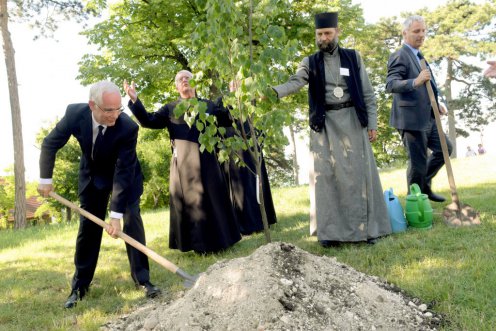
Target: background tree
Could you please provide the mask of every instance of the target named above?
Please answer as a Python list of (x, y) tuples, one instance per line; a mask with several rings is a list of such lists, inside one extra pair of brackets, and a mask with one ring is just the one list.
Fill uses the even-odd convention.
[(385, 78), (387, 74), (387, 62), (391, 51), (402, 45), (402, 36), (397, 32), (402, 29), (395, 17), (382, 19), (376, 24), (369, 24), (365, 26), (357, 33), (353, 35), (353, 47), (360, 51), (376, 96), (378, 116), (378, 136), (376, 141), (372, 145), (377, 165), (380, 167), (387, 167), (406, 160), (406, 156), (402, 144), (401, 139), (396, 129), (389, 125), (389, 119), (392, 102), (392, 95), (385, 92)]
[[(389, 53), (402, 44), (401, 23), (398, 18), (383, 19), (377, 24), (365, 24), (361, 8), (350, 1), (253, 1), (253, 31), (252, 42), (248, 36), (249, 0), (216, 2), (204, 0), (178, 1), (166, 4), (164, 0), (148, 1), (125, 1), (114, 4), (108, 19), (85, 32), (91, 42), (100, 48), (98, 55), (84, 55), (80, 69), (80, 79), (86, 84), (106, 77), (118, 81), (134, 79), (138, 84), (140, 95), (149, 109), (177, 98), (172, 78), (179, 69), (188, 69), (194, 72), (199, 94), (205, 98), (223, 96), (229, 102), (236, 102), (235, 97), (227, 92), (227, 83), (230, 79), (247, 77), (251, 71), (256, 79), (243, 92), (255, 97), (263, 93), (263, 88), (283, 82), (294, 72), (303, 57), (316, 51), (313, 21), (313, 15), (320, 11), (338, 10), (340, 14), (341, 46), (360, 50), (377, 97), (379, 124), (379, 139), (373, 145), (378, 166), (383, 167), (406, 158), (397, 132), (388, 125), (392, 96), (385, 93), (384, 88)], [(474, 6), (468, 1), (449, 1), (445, 7), (450, 14), (444, 13), (431, 19), (429, 12), (422, 10), (432, 34), (426, 42), (427, 55), (437, 70), (447, 68), (435, 47), (447, 52), (449, 45), (459, 45), (455, 48), (462, 51), (456, 61), (466, 60), (470, 50), (491, 49), (492, 33), (484, 33), (477, 39), (477, 31), (487, 31), (490, 26), (483, 22), (492, 16), (492, 2)], [(457, 118), (470, 127), (481, 126), (488, 117), (479, 111), (482, 107), (493, 108), (486, 98), (492, 95), (493, 86), (486, 81), (482, 80), (476, 84), (472, 82), (459, 97), (448, 100), (448, 106), (457, 114)], [(307, 92), (305, 88), (301, 92), (270, 105), (272, 111), (295, 133), (299, 130), (306, 134), (308, 117)], [(279, 138), (264, 143), (265, 148), (274, 146), (275, 151), (281, 152), (287, 141), (278, 133), (265, 136)], [(277, 57), (270, 45), (277, 38), (287, 53), (285, 62)], [(232, 54), (252, 47), (254, 62), (251, 66), (246, 55), (241, 54), (237, 64), (231, 61)], [(270, 167), (281, 162), (270, 162), (273, 154), (265, 152)], [(465, 39), (458, 40), (459, 35), (470, 39), (469, 48), (465, 47)], [(456, 28), (446, 29), (448, 21), (456, 24)], [(473, 77), (479, 76), (475, 66), (472, 70)], [(274, 55), (269, 62), (264, 62), (267, 55)], [(218, 23), (212, 24), (216, 17), (222, 17)], [(224, 33), (228, 24), (233, 31)], [(460, 69), (465, 74), (470, 66)], [(458, 21), (462, 18), (466, 20), (463, 24)], [(253, 123), (257, 126), (267, 124)]]
[[(494, 19), (495, 9), (494, 2), (489, 1), (479, 4), (464, 0), (450, 1), (432, 11), (424, 9), (415, 13), (424, 16), (427, 26), (428, 36), (422, 49), (432, 65), (442, 91), (446, 98), (449, 110), (448, 123), (450, 139), (456, 145), (456, 135), (468, 136), (468, 132), (462, 128), (474, 131), (480, 131), (495, 118), (494, 103), (495, 86), (482, 76), (481, 69), (473, 64), (477, 59), (483, 59), (495, 50), (494, 35)], [(361, 51), (377, 98), (379, 133), (378, 140), (372, 144), (377, 163), (381, 167), (403, 161), (406, 157), (400, 138), (395, 129), (389, 126), (389, 116), (391, 107), (392, 95), (384, 93), (385, 79), (387, 72), (386, 64), (390, 53), (402, 46), (402, 23), (405, 18), (413, 14), (407, 12), (398, 17), (383, 18), (376, 24), (369, 25), (364, 29), (353, 34), (355, 47)], [(462, 85), (460, 92), (454, 93)], [(440, 84), (444, 78), (444, 83)]]
[(13, 139), (14, 153), (15, 195), (14, 228), (18, 229), (26, 227), (26, 191), (24, 157), (24, 153), (22, 133), (22, 127), (20, 107), (17, 84), (17, 79), (15, 63), (14, 49), (9, 30), (8, 25), (9, 18), (7, 6), (7, 0), (0, 0), (0, 24), (3, 42), (4, 56), (7, 73), (11, 111)]
[(171, 156), (172, 152), (168, 130), (154, 130), (140, 129), (137, 148), (138, 157), (140, 161), (144, 177), (144, 191), (141, 200), (141, 205), (143, 209), (155, 209), (167, 206), (169, 205), (169, 172)]
[[(16, 185), (14, 171), (14, 167), (5, 169), (6, 175), (1, 177), (0, 182), (0, 229), (7, 227), (8, 223), (8, 219), (13, 210), (15, 213), (15, 196), (16, 192), (15, 185)], [(38, 184), (34, 183), (27, 183), (26, 188), (26, 193), (28, 197), (36, 196), (37, 194), (36, 189)]]
[[(174, 79), (176, 72), (182, 69), (194, 70), (191, 64), (192, 59), (198, 58), (201, 45), (192, 44), (191, 36), (198, 23), (206, 20), (205, 1), (181, 1), (170, 3), (159, 0), (150, 2), (117, 3), (112, 8), (108, 19), (85, 32), (90, 42), (97, 45), (100, 50), (98, 54), (86, 54), (80, 63), (80, 79), (86, 84), (108, 77), (114, 81), (133, 80), (137, 83), (141, 98), (148, 109), (158, 108), (156, 104), (163, 104), (177, 99), (178, 95), (175, 90)], [(269, 173), (282, 180), (289, 180), (286, 175), (291, 168), (289, 163), (282, 161), (286, 158), (280, 141), (268, 155), (268, 161)], [(212, 67), (201, 71), (201, 77), (202, 85), (197, 88), (199, 95), (206, 98), (216, 98), (225, 86), (213, 84), (216, 72)]]
[[(448, 116), (448, 133), (451, 141), (454, 145), (454, 151), (451, 157), (456, 157), (456, 135), (468, 136), (468, 132), (464, 128), (474, 131), (480, 131), (486, 125), (496, 119), (495, 86), (482, 76), (481, 69), (473, 64), (476, 59), (484, 60), (496, 51), (495, 36), (496, 21), (494, 18), (496, 14), (496, 5), (493, 0), (478, 4), (468, 0), (452, 0), (432, 11), (424, 10), (419, 12), (426, 20), (428, 35), (423, 48), (426, 56), (436, 67), (440, 71), (444, 71), (445, 78), (442, 90), (446, 98), (449, 111)], [(455, 95), (456, 85), (461, 88), (460, 94)]]
[[(227, 23), (222, 23), (219, 28), (210, 29), (205, 43), (197, 38), (203, 30), (197, 27), (211, 26), (208, 16), (220, 12), (233, 3), (228, 1), (215, 4), (204, 0), (179, 1), (165, 5), (163, 0), (150, 1), (136, 1), (116, 3), (112, 8), (108, 19), (85, 32), (91, 42), (100, 48), (99, 54), (86, 54), (80, 64), (80, 79), (87, 84), (103, 78), (110, 78), (116, 82), (125, 79), (137, 81), (141, 99), (149, 109), (177, 98), (173, 81), (176, 72), (181, 69), (189, 69), (196, 73), (197, 90), (202, 97), (213, 97), (227, 94), (227, 81), (235, 77), (239, 68), (227, 73), (218, 73), (224, 55), (219, 48), (223, 44), (218, 33)], [(237, 21), (233, 26), (237, 36), (238, 46), (247, 49), (251, 45), (254, 49), (255, 63), (262, 51), (264, 26), (282, 27), (284, 34), (280, 35), (273, 34), (270, 38), (286, 38), (294, 43), (286, 50), (295, 54), (285, 62), (277, 60), (270, 64), (270, 68), (262, 68), (268, 72), (265, 82), (269, 86), (285, 81), (294, 72), (303, 57), (316, 51), (313, 21), (313, 15), (319, 11), (340, 10), (341, 43), (346, 47), (354, 47), (368, 55), (373, 55), (379, 64), (375, 81), (380, 86), (384, 85), (383, 78), (379, 76), (384, 73), (387, 60), (387, 51), (374, 52), (385, 45), (380, 35), (383, 31), (378, 29), (375, 35), (368, 33), (369, 27), (365, 25), (361, 8), (350, 1), (258, 1), (254, 1), (253, 40), (251, 44), (247, 38), (248, 30), (248, 0), (238, 2), (230, 14), (228, 10), (224, 15), (236, 15), (226, 22)], [(305, 88), (298, 94), (285, 98), (272, 107), (275, 112), (286, 113), (285, 123), (293, 133), (301, 132), (306, 135), (308, 131), (308, 109), (307, 92)], [(273, 147), (272, 153), (265, 151), (266, 159), (272, 179), (277, 178), (288, 183), (296, 178), (296, 163), (294, 162), (292, 179), (287, 176), (290, 163), (281, 161), (286, 158), (283, 153), (287, 140), (278, 133), (278, 138), (263, 145)], [(397, 139), (389, 139), (394, 132), (385, 121), (380, 121), (380, 142), (374, 144), (374, 150), (385, 157), (378, 157), (378, 165), (388, 164), (403, 152)], [(379, 116), (388, 117), (389, 106), (383, 107), (379, 101), (380, 109)], [(255, 70), (260, 77), (261, 65), (256, 63), (254, 67), (245, 66), (245, 70)], [(212, 56), (218, 56), (219, 62), (206, 64)], [(376, 39), (375, 48), (369, 47), (370, 41)], [(240, 63), (246, 61), (246, 57), (241, 57)], [(373, 62), (367, 59), (366, 66)], [(381, 103), (387, 105), (387, 99)]]
[[(80, 154), (81, 154), (78, 141), (73, 137), (71, 137), (65, 146), (58, 151), (53, 174), (53, 186), (55, 191), (69, 200), (75, 202), (79, 200), (78, 195), (78, 183)], [(52, 215), (59, 215), (58, 211), (64, 208), (65, 210), (65, 218), (68, 223), (72, 220), (72, 212), (70, 208), (61, 204), (53, 199), (48, 199), (47, 202), (48, 207), (43, 210), (49, 210)], [(57, 120), (44, 127), (42, 127), (37, 135), (36, 142), (40, 147), (43, 140), (55, 126)]]
[(6, 179), (2, 177), (1, 179), (0, 177), (0, 229), (8, 227), (7, 226), (7, 222), (9, 214), (8, 212), (10, 208), (14, 207), (13, 202), (15, 197), (13, 196), (11, 200), (8, 193), (8, 186), (9, 184)]
[(38, 29), (42, 35), (50, 35), (50, 33), (57, 29), (57, 21), (60, 19), (74, 19), (79, 22), (87, 19), (89, 14), (95, 12), (95, 9), (100, 8), (103, 4), (101, 0), (90, 1), (87, 7), (83, 6), (82, 1), (76, 0), (62, 0), (58, 1), (42, 0), (12, 1), (10, 9), (7, 0), (0, 0), (0, 26), (3, 42), (5, 64), (6, 64), (11, 110), (14, 153), (15, 199), (15, 228), (24, 228), (26, 225), (26, 191), (24, 157), (24, 153), (22, 133), (21, 111), (19, 102), (18, 87), (13, 43), (10, 36), (9, 25), (9, 19), (11, 18), (19, 22), (30, 22), (32, 26)]

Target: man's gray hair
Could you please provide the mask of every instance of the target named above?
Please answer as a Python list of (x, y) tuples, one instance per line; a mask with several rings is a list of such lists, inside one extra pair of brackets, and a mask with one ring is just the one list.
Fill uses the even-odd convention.
[(100, 81), (92, 85), (90, 89), (89, 99), (90, 101), (94, 101), (97, 105), (101, 105), (103, 101), (103, 94), (106, 93), (118, 93), (120, 96), (120, 91), (117, 85), (109, 81)]
[(406, 19), (403, 24), (403, 32), (409, 29), (411, 25), (415, 22), (420, 22), (424, 24), (425, 24), (425, 21), (423, 17), (418, 15), (413, 15), (406, 18)]
[(180, 75), (183, 74), (188, 74), (191, 79), (193, 76), (193, 75), (190, 71), (186, 70), (181, 70), (176, 74), (175, 78), (175, 82), (176, 86), (180, 83), (179, 82), (178, 80)]

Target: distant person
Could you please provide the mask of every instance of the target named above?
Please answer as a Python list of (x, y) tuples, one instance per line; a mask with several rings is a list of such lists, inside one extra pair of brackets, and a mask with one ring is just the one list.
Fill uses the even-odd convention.
[(470, 146), (467, 146), (467, 150), (465, 154), (466, 157), (472, 157), (477, 155), (477, 153), (473, 150), (472, 150)]
[[(69, 105), (64, 116), (44, 139), (41, 147), (40, 164), (40, 183), (37, 191), (46, 198), (52, 189), (52, 177), (57, 152), (65, 145), (72, 135), (77, 139), (81, 148), (78, 190), (81, 208), (91, 213), (101, 219), (105, 219), (108, 204), (110, 198), (110, 221), (106, 230), (114, 239), (121, 228), (120, 219), (124, 219), (123, 232), (145, 245), (145, 233), (139, 207), (141, 195), (143, 191), (143, 177), (136, 153), (138, 127), (133, 120), (123, 113), (120, 90), (115, 84), (107, 81), (100, 81), (90, 88), (89, 102)], [(99, 255), (103, 229), (98, 225), (81, 215), (74, 261), (76, 269), (72, 281), (72, 291), (65, 304), (65, 308), (72, 308), (87, 292), (94, 275)], [(131, 270), (131, 275), (136, 284), (143, 287), (147, 297), (156, 297), (161, 291), (150, 282), (148, 257), (126, 243), (126, 248)]]
[(496, 78), (496, 60), (491, 60), (486, 63), (490, 65), (489, 66), (484, 72), (484, 76), (490, 78)]
[(365, 241), (373, 245), (379, 238), (392, 232), (379, 176), (370, 142), (376, 141), (377, 135), (377, 109), (375, 97), (365, 66), (357, 50), (341, 48), (338, 44), (339, 30), (337, 12), (328, 12), (315, 15), (315, 36), (319, 51), (303, 59), (296, 72), (286, 83), (273, 87), (279, 98), (295, 93), (308, 84), (308, 89), (310, 128), (310, 235), (317, 235), (319, 241), (323, 247), (335, 246), (342, 242), (356, 242)]
[[(178, 249), (184, 252), (192, 250), (198, 253), (212, 253), (228, 248), (240, 240), (241, 236), (230, 198), (228, 186), (222, 169), (215, 154), (207, 151), (200, 152), (200, 145), (198, 141), (200, 133), (194, 124), (190, 127), (181, 115), (178, 119), (174, 114), (174, 108), (183, 100), (197, 97), (195, 89), (190, 86), (189, 81), (192, 77), (192, 73), (186, 70), (180, 70), (175, 77), (176, 88), (180, 95), (179, 100), (166, 104), (155, 112), (147, 112), (137, 94), (134, 82), (129, 85), (125, 80), (124, 88), (130, 99), (128, 105), (140, 124), (145, 128), (158, 129), (168, 128), (173, 152), (170, 170), (170, 219), (169, 248)], [(207, 114), (227, 116), (227, 112), (219, 114), (217, 105), (209, 100), (199, 99), (207, 104)]]
[[(404, 42), (403, 46), (389, 57), (387, 68), (386, 91), (393, 94), (393, 101), (390, 119), (390, 125), (396, 128), (400, 134), (409, 158), (407, 173), (408, 188), (414, 183), (418, 184), (422, 192), (428, 195), (430, 200), (442, 203), (446, 198), (433, 192), (431, 186), (432, 179), (444, 164), (442, 149), (433, 111), (425, 84), (430, 83), (432, 87), (437, 101), (438, 95), (438, 89), (430, 68), (422, 70), (419, 61), (424, 58), (419, 48), (423, 45), (426, 34), (426, 25), (424, 19), (420, 16), (410, 16), (404, 21), (402, 34)], [(439, 104), (439, 110), (441, 114), (447, 114), (447, 109), (443, 104)], [(452, 145), (445, 134), (449, 155), (452, 151)], [(433, 151), (429, 156), (427, 149)]]
[(486, 153), (486, 151), (482, 144), (480, 142), (478, 145), (478, 154), (481, 155)]

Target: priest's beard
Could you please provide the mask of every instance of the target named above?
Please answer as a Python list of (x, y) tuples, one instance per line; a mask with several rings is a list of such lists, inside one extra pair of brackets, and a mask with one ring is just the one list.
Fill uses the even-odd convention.
[(317, 45), (321, 51), (325, 52), (329, 52), (332, 54), (335, 49), (336, 49), (338, 43), (338, 39), (336, 36), (334, 39), (329, 42), (321, 41), (317, 40)]

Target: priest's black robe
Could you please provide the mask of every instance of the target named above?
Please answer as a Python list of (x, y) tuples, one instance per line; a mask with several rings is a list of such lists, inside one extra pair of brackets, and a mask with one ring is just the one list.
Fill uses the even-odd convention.
[[(179, 101), (167, 104), (154, 113), (148, 113), (139, 99), (135, 103), (129, 102), (129, 107), (141, 125), (146, 128), (159, 129), (167, 128), (169, 132), (173, 151), (170, 172), (170, 221), (169, 248), (178, 249), (184, 252), (192, 250), (199, 253), (217, 252), (231, 246), (241, 239), (239, 227), (231, 204), (228, 187), (223, 169), (219, 163), (216, 155), (206, 151), (200, 152), (198, 140), (199, 132), (194, 125), (190, 128), (183, 118), (176, 118), (173, 111)], [(207, 103), (207, 112), (213, 114), (217, 112), (215, 103), (207, 100), (201, 100)]]
[[(257, 192), (256, 169), (254, 162), (248, 151), (240, 151), (240, 155), (242, 160), (246, 166), (239, 166), (231, 159), (225, 168), (231, 191), (231, 198), (236, 214), (241, 234), (246, 235), (263, 230), (263, 222), (259, 204), (257, 198)], [(267, 217), (268, 225), (275, 224), (277, 220), (271, 192), (270, 185), (264, 159), (262, 154), (260, 154), (262, 158), (261, 171), (261, 181), (265, 210)], [(234, 135), (234, 129), (231, 127), (226, 127), (226, 135), (230, 136)], [(249, 127), (245, 122), (245, 132), (249, 133)], [(262, 153), (260, 147), (258, 152)]]

